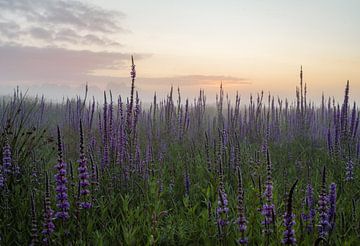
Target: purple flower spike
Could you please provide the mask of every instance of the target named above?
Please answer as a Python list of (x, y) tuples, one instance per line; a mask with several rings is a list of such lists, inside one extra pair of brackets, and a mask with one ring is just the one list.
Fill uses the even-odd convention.
[(293, 214), (292, 203), (293, 196), (294, 190), (298, 181), (297, 179), (296, 181), (293, 185), (289, 193), (287, 208), (287, 210), (284, 215), (284, 220), (285, 230), (283, 234), (284, 238), (283, 237), (282, 243), (286, 245), (294, 245), (296, 244), (295, 231), (293, 228), (295, 224), (294, 218), (295, 220), (295, 215)]
[(314, 207), (314, 194), (311, 184), (308, 184), (306, 190), (305, 198), (304, 203), (304, 211), (301, 216), (306, 225), (306, 229), (308, 233), (312, 232), (313, 231), (314, 221), (316, 213), (316, 211)]
[(84, 140), (82, 122), (80, 118), (80, 156), (78, 172), (79, 171), (80, 188), (80, 192), (81, 198), (80, 207), (84, 209), (87, 209), (92, 207), (91, 203), (87, 201), (89, 196), (90, 192), (88, 188), (90, 184), (89, 179), (88, 181), (89, 177), (90, 176), (88, 172), (87, 161), (84, 151)]
[(247, 227), (247, 221), (245, 215), (244, 196), (244, 192), (242, 178), (240, 167), (237, 168), (238, 178), (238, 218), (237, 223), (239, 227), (239, 231), (241, 235), (241, 237), (238, 241), (238, 243), (242, 245), (246, 245), (248, 244), (248, 240), (245, 236), (245, 234)]
[(269, 225), (273, 223), (273, 218), (275, 214), (275, 205), (274, 205), (272, 200), (273, 196), (272, 194), (273, 190), (272, 179), (272, 167), (270, 157), (269, 150), (267, 150), (267, 177), (265, 190), (264, 194), (266, 201), (266, 202), (263, 206), (262, 211), (262, 215), (264, 216), (264, 220), (262, 223), (265, 227), (264, 231), (266, 235), (271, 233), (269, 226)]
[(219, 225), (220, 225), (222, 229), (226, 227), (224, 226), (227, 226), (229, 222), (228, 223), (227, 216), (228, 212), (229, 212), (227, 195), (224, 189), (225, 188), (219, 188), (218, 206), (216, 210), (218, 221), (217, 221)]
[(45, 190), (44, 209), (44, 220), (42, 233), (44, 236), (43, 241), (45, 244), (49, 244), (50, 239), (50, 235), (54, 232), (55, 226), (53, 222), (54, 218), (54, 213), (51, 207), (50, 192), (50, 188), (48, 176), (48, 173), (46, 173), (45, 178), (45, 186), (46, 186)]
[(328, 204), (329, 204), (328, 200), (328, 196), (326, 190), (326, 172), (325, 165), (323, 169), (322, 179), (322, 183), (321, 190), (318, 203), (319, 207), (318, 206), (319, 214), (319, 221), (318, 228), (319, 236), (322, 237), (326, 237), (328, 233), (330, 225), (328, 215)]
[(70, 205), (68, 201), (67, 190), (66, 183), (67, 185), (66, 173), (66, 169), (67, 165), (63, 160), (62, 145), (61, 140), (61, 136), (59, 127), (57, 128), (58, 136), (58, 162), (55, 167), (56, 168), (58, 173), (55, 176), (57, 197), (56, 195), (57, 201), (57, 206), (58, 210), (56, 213), (56, 218), (66, 220), (69, 218), (69, 213), (68, 213)]
[(350, 158), (346, 164), (346, 169), (345, 167), (346, 172), (345, 181), (351, 182), (350, 181), (354, 180), (354, 165), (351, 159)]
[(225, 191), (225, 188), (223, 180), (223, 173), (221, 156), (219, 156), (219, 178), (218, 199), (218, 205), (216, 209), (216, 216), (217, 224), (219, 231), (219, 235), (222, 240), (225, 235), (225, 231), (226, 227), (229, 223), (227, 218), (229, 210), (228, 206), (228, 202), (227, 195)]
[(3, 189), (5, 185), (5, 182), (4, 177), (1, 170), (2, 168), (0, 165), (0, 189)]
[(11, 148), (8, 141), (8, 140), (7, 136), (5, 139), (5, 144), (3, 148), (3, 163), (2, 170), (4, 177), (5, 180), (8, 174), (11, 174), (12, 164), (11, 152)]
[(136, 71), (134, 61), (133, 56), (131, 56), (132, 62), (130, 76), (131, 74), (131, 78), (133, 81), (136, 77)]
[(331, 183), (329, 190), (329, 195), (328, 199), (329, 201), (329, 205), (328, 218), (331, 226), (331, 230), (333, 230), (335, 226), (335, 222), (336, 208), (336, 185), (335, 183)]
[(185, 196), (189, 196), (190, 192), (190, 179), (189, 174), (187, 169), (186, 169), (184, 177), (185, 192)]
[(36, 216), (35, 200), (34, 195), (33, 193), (31, 196), (31, 239), (30, 246), (33, 246), (38, 245), (38, 226)]

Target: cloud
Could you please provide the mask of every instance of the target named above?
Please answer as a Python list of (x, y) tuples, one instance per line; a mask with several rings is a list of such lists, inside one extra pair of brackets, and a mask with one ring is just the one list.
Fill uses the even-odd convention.
[[(12, 46), (0, 46), (0, 75), (0, 83), (7, 83), (13, 81), (33, 81), (42, 82), (46, 81), (71, 83), (75, 81), (82, 82), (93, 77), (97, 80), (97, 77), (91, 76), (90, 74), (93, 70), (107, 68), (110, 64), (115, 69), (127, 69), (130, 61), (130, 54), (117, 52), (95, 52), (87, 50), (69, 50), (61, 48), (47, 47), (45, 48)], [(138, 55), (136, 59), (141, 59), (142, 55)]]
[[(93, 76), (97, 69), (117, 70), (129, 69), (130, 54), (121, 50), (123, 46), (119, 40), (119, 35), (128, 32), (121, 22), (126, 15), (119, 11), (105, 9), (79, 0), (39, 0), (35, 1), (27, 0), (0, 0), (0, 84), (11, 84), (56, 83), (69, 84), (74, 83), (81, 84), (87, 81), (92, 81), (96, 83), (111, 82), (116, 79), (110, 76), (105, 77)], [(137, 54), (136, 59), (143, 59), (145, 55)]]
[(66, 1), (64, 0), (39, 0), (35, 1), (25, 0), (0, 0), (0, 43), (10, 44), (8, 43), (23, 45), (30, 41), (39, 45), (39, 41), (46, 45), (63, 47), (67, 45), (73, 48), (82, 48), (87, 45), (102, 48), (105, 46), (112, 47), (121, 47), (118, 34), (130, 33), (122, 24), (125, 14), (119, 11), (103, 9), (101, 7), (75, 0)]
[(81, 41), (82, 36), (77, 34), (78, 33), (69, 28), (63, 28), (65, 29), (61, 29), (56, 32), (54, 38), (55, 41), (74, 43), (77, 44), (80, 39)]
[(14, 38), (18, 36), (20, 30), (20, 26), (17, 24), (13, 22), (9, 21), (5, 22), (0, 22), (0, 34), (8, 38)]
[(53, 35), (53, 32), (49, 30), (47, 30), (43, 28), (38, 27), (34, 27), (29, 30), (29, 34), (33, 37), (39, 39), (47, 40), (51, 40)]

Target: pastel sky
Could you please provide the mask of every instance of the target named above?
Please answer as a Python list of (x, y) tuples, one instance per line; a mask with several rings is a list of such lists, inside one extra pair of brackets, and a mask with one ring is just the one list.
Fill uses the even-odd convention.
[(293, 97), (298, 83), (300, 65), (304, 67), (304, 77), (309, 89), (309, 96), (314, 100), (318, 100), (323, 92), (327, 95), (341, 99), (346, 80), (350, 80), (351, 100), (360, 100), (360, 0), (305, 0), (301, 1), (289, 0), (228, 0), (224, 1), (198, 0), (158, 0), (154, 1), (138, 0), (125, 1), (117, 0), (74, 0), (68, 1), (46, 0), (0, 0), (0, 94), (7, 94), (17, 85), (24, 89), (29, 88), (29, 94), (43, 93), (51, 98), (74, 95), (83, 91), (86, 81), (93, 94), (100, 95), (102, 90), (110, 90), (128, 96), (130, 55), (134, 54), (138, 73), (137, 89), (144, 100), (149, 100), (155, 91), (162, 96), (173, 86), (179, 86), (184, 96), (193, 98), (202, 87), (208, 96), (208, 101), (213, 101), (221, 82), (231, 97), (236, 91), (245, 96), (263, 90), (279, 96)]

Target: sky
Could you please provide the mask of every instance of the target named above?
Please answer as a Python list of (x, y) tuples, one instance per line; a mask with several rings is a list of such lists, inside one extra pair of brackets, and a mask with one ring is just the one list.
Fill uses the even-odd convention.
[(47, 0), (0, 0), (0, 95), (10, 93), (18, 84), (22, 90), (28, 89), (30, 95), (43, 94), (52, 100), (82, 94), (87, 83), (92, 94), (100, 96), (103, 90), (110, 90), (125, 96), (129, 94), (130, 55), (134, 55), (137, 72), (136, 88), (144, 101), (150, 101), (155, 92), (163, 98), (172, 86), (180, 88), (183, 97), (195, 98), (200, 89), (204, 89), (209, 102), (214, 101), (221, 82), (231, 99), (237, 91), (245, 98), (262, 90), (266, 93), (293, 98), (299, 81), (299, 69), (303, 65), (304, 79), (307, 84), (309, 98), (318, 102), (322, 94), (341, 100), (346, 82), (350, 79), (350, 95), (352, 100), (360, 100), (360, 14), (360, 0), (319, 0), (315, 1), (275, 0), (232, 0), (222, 1), (202, 0), (192, 1), (158, 0), (154, 1), (138, 0), (127, 1), (115, 0), (73, 0), (69, 1)]

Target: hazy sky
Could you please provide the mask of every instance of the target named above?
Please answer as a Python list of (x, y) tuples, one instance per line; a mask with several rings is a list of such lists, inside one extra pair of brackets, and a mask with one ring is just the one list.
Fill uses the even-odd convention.
[(105, 89), (111, 89), (124, 95), (128, 95), (130, 55), (135, 54), (138, 76), (137, 89), (147, 101), (156, 90), (162, 96), (169, 90), (171, 85), (179, 86), (186, 96), (193, 97), (202, 87), (208, 95), (208, 100), (212, 102), (222, 80), (226, 92), (232, 94), (237, 90), (244, 96), (261, 90), (282, 96), (294, 96), (299, 79), (299, 68), (303, 64), (305, 80), (308, 84), (309, 94), (313, 99), (319, 98), (322, 92), (338, 98), (342, 96), (346, 80), (350, 80), (352, 100), (360, 100), (360, 0), (319, 0), (315, 1), (269, 0), (236, 1), (184, 0), (180, 1), (166, 0), (147, 1), (91, 0), (66, 1), (44, 0), (0, 0), (0, 94), (8, 93), (16, 85), (30, 89), (31, 93), (47, 93), (49, 97), (60, 97), (64, 94), (70, 95), (83, 90), (85, 82), (89, 84), (93, 93), (98, 94)]

